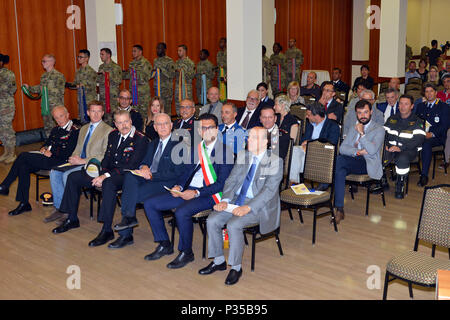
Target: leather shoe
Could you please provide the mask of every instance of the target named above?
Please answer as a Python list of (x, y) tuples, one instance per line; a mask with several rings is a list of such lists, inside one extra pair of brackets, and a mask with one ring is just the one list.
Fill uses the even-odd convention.
[(97, 236), (97, 237), (88, 243), (89, 247), (93, 247), (100, 246), (104, 244), (113, 239), (114, 239), (114, 234), (111, 230), (110, 232), (101, 231)]
[(0, 195), (5, 195), (5, 196), (9, 195), (9, 188), (6, 187), (2, 185), (0, 185)]
[(225, 284), (228, 285), (232, 285), (238, 282), (240, 277), (242, 276), (242, 267), (240, 271), (237, 271), (233, 269), (231, 269), (225, 281)]
[(145, 260), (150, 261), (157, 260), (166, 255), (170, 255), (173, 254), (174, 251), (172, 246), (165, 247), (160, 244), (159, 244), (155, 250), (155, 251), (145, 256)]
[(62, 218), (64, 215), (59, 210), (55, 209), (50, 215), (44, 218), (44, 223), (48, 223)]
[(181, 252), (173, 261), (168, 264), (167, 263), (167, 268), (174, 269), (182, 268), (190, 262), (194, 261), (194, 255), (193, 253), (189, 254), (184, 253), (186, 252)]
[[(336, 209), (336, 211), (334, 215), (334, 218), (336, 222), (336, 224), (339, 224), (341, 220), (344, 220), (345, 216), (343, 209), (338, 209), (340, 208)], [(332, 224), (333, 222), (333, 218), (332, 216), (330, 223)]]
[(423, 175), (421, 175), (419, 180), (417, 184), (417, 185), (421, 187), (425, 187), (428, 183), (428, 177)]
[(119, 231), (124, 230), (128, 228), (132, 228), (138, 225), (138, 222), (136, 218), (134, 217), (123, 217), (121, 222), (120, 223), (115, 225), (114, 228), (115, 231)]
[(30, 204), (28, 203), (23, 203), (21, 202), (16, 209), (13, 210), (8, 213), (9, 216), (15, 216), (21, 214), (25, 212), (32, 211), (32, 208)]
[(52, 232), (56, 234), (58, 234), (63, 233), (68, 231), (71, 229), (77, 228), (80, 226), (79, 221), (80, 220), (75, 220), (73, 221), (69, 219), (67, 219), (58, 227), (53, 229)]
[(131, 245), (134, 243), (133, 238), (132, 236), (126, 237), (124, 237), (120, 236), (117, 240), (113, 242), (108, 245), (108, 248), (114, 249), (118, 249), (123, 247), (127, 245)]
[(213, 273), (216, 271), (223, 271), (227, 269), (227, 265), (225, 261), (221, 264), (217, 265), (213, 262), (211, 262), (208, 266), (204, 268), (199, 270), (199, 274), (204, 275), (208, 275)]

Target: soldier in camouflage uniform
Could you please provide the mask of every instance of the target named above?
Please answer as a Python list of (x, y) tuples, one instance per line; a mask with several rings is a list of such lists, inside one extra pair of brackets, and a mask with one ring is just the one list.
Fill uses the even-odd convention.
[(217, 62), (217, 75), (220, 76), (220, 68), (224, 68), (224, 78), (218, 79), (221, 81), (226, 83), (227, 71), (227, 59), (226, 42), (226, 38), (221, 38), (219, 43), (219, 47), (220, 49), (217, 54), (216, 58)]
[[(195, 65), (193, 61), (187, 56), (187, 45), (179, 45), (178, 48), (178, 55), (179, 59), (175, 62), (175, 92), (174, 90), (175, 99), (176, 111), (179, 115), (179, 108), (180, 102), (186, 99), (193, 100), (192, 93), (192, 81), (195, 75)], [(180, 80), (184, 82), (185, 88), (180, 88)], [(180, 78), (181, 74), (182, 69), (184, 74), (184, 79)]]
[(134, 45), (132, 51), (133, 60), (130, 62), (128, 70), (124, 71), (123, 75), (123, 79), (127, 79), (130, 80), (130, 92), (133, 92), (131, 77), (131, 68), (136, 70), (137, 85), (138, 97), (138, 105), (133, 107), (140, 113), (143, 118), (147, 116), (147, 110), (149, 103), (151, 99), (151, 95), (149, 82), (151, 78), (152, 74), (152, 66), (150, 62), (143, 56), (143, 47), (140, 45)]
[(173, 79), (175, 76), (175, 63), (170, 57), (166, 56), (166, 51), (167, 47), (165, 43), (159, 43), (156, 48), (157, 54), (157, 58), (154, 59), (154, 68), (152, 76), (154, 79), (155, 96), (158, 96), (157, 89), (156, 69), (160, 70), (160, 97), (163, 101), (164, 108), (165, 108), (164, 112), (170, 115), (172, 114), (171, 107), (172, 109), (173, 87)]
[[(65, 85), (71, 89), (77, 89), (80, 87), (84, 87), (84, 91), (86, 100), (86, 107), (90, 102), (98, 99), (97, 94), (97, 72), (89, 65), (90, 51), (85, 49), (79, 51), (78, 57), (78, 63), (80, 64), (80, 68), (76, 71), (75, 78), (74, 82)], [(84, 119), (85, 115), (83, 111), (79, 109), (79, 113), (78, 117), (83, 125), (88, 122)], [(78, 104), (81, 105), (82, 101), (78, 101)]]
[[(285, 55), (281, 52), (283, 47), (278, 43), (273, 44), (273, 53), (270, 58), (270, 68), (271, 86), (274, 99), (279, 92), (284, 92), (286, 88), (286, 59)], [(278, 67), (280, 70), (280, 78), (279, 80)]]
[[(112, 126), (113, 122), (112, 114), (117, 110), (118, 106), (118, 98), (120, 89), (120, 85), (122, 82), (122, 68), (116, 63), (111, 59), (112, 53), (109, 48), (103, 48), (100, 53), (100, 57), (103, 63), (99, 67), (97, 78), (97, 82), (99, 86), (100, 100), (105, 106), (105, 113), (104, 118), (105, 122)], [(110, 89), (110, 105), (111, 109), (108, 114), (106, 109), (105, 88), (105, 74), (107, 71), (109, 73)]]
[(266, 55), (266, 48), (263, 44), (262, 49), (262, 82), (269, 83), (270, 65), (270, 60)]
[[(287, 72), (286, 77), (286, 86), (292, 81), (297, 81), (299, 84), (301, 81), (301, 67), (303, 63), (304, 59), (302, 51), (296, 47), (296, 39), (289, 39), (289, 48), (285, 53), (287, 65), (286, 68)], [(294, 65), (293, 60), (295, 60), (295, 73), (293, 76), (293, 71)]]
[(203, 48), (200, 52), (200, 60), (197, 66), (196, 73), (195, 78), (196, 76), (196, 84), (198, 104), (201, 104), (202, 82), (202, 74), (206, 74), (206, 87), (205, 92), (207, 92), (212, 85), (212, 82), (215, 76), (215, 68), (213, 64), (208, 60), (209, 55), (209, 51)]
[(17, 89), (15, 77), (14, 73), (3, 66), (9, 62), (9, 56), (0, 54), (0, 139), (4, 147), (4, 153), (0, 157), (0, 161), (4, 161), (6, 163), (11, 163), (16, 159), (15, 152), (16, 138), (12, 123), (15, 113), (14, 95)]
[[(41, 76), (39, 85), (29, 87), (26, 83), (24, 86), (28, 88), (31, 93), (40, 94), (44, 86), (46, 86), (48, 90), (48, 98), (50, 113), (55, 106), (64, 105), (64, 99), (65, 85), (66, 81), (64, 75), (60, 72), (55, 69), (56, 60), (54, 56), (50, 54), (45, 54), (42, 60), (42, 65), (46, 72)], [(51, 114), (43, 116), (42, 115), (44, 123), (44, 130), (47, 138), (54, 126), (54, 122)]]

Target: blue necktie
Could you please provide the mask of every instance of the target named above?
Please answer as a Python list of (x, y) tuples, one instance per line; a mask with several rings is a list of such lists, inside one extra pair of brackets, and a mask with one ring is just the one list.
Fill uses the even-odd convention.
[(155, 154), (154, 158), (152, 162), (151, 169), (151, 173), (153, 173), (157, 172), (159, 165), (160, 160), (162, 155), (163, 142), (161, 140), (158, 146), (157, 152)]
[(81, 158), (84, 159), (86, 158), (86, 153), (87, 145), (90, 139), (94, 126), (91, 124), (89, 128), (89, 131), (86, 137), (83, 147), (81, 155)]
[(236, 205), (240, 206), (244, 205), (248, 190), (254, 177), (254, 175), (256, 171), (257, 163), (256, 165), (257, 159), (258, 158), (254, 157), (253, 158), (252, 164), (246, 176), (239, 195), (238, 196), (237, 200), (235, 202)]

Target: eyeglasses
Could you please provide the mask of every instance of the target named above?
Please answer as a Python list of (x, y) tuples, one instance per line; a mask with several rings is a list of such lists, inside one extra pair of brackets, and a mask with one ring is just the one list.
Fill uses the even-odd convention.
[(216, 129), (216, 126), (210, 126), (206, 127), (202, 126), (201, 129), (202, 131), (206, 131), (214, 129)]
[(259, 101), (259, 98), (257, 98), (247, 97), (247, 100), (254, 101)]
[(132, 98), (129, 97), (119, 96), (119, 99), (124, 100), (129, 100)]
[(189, 108), (187, 109), (192, 108), (194, 107), (187, 105), (189, 106), (182, 106), (181, 104), (180, 109), (181, 109), (185, 108), (183, 109)]

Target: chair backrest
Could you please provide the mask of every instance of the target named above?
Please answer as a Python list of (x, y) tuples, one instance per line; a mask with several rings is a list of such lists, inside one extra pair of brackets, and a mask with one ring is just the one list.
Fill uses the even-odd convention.
[(307, 147), (306, 152), (304, 170), (304, 178), (316, 182), (323, 183), (332, 184), (333, 180), (334, 172), (334, 167), (336, 155), (336, 146), (328, 142), (320, 142), (319, 140), (315, 140), (307, 143)]
[(414, 78), (410, 78), (408, 81), (408, 84), (417, 84), (422, 85), (422, 81), (423, 82), (421, 78), (415, 77)]
[[(413, 90), (421, 91), (422, 89), (422, 84), (420, 83), (408, 83), (405, 87), (405, 92), (407, 92)], [(413, 80), (412, 78), (411, 80)]]
[(417, 251), (419, 239), (443, 247), (450, 248), (450, 184), (444, 184), (425, 188), (424, 193), (415, 244), (414, 250)]
[(314, 96), (310, 95), (302, 95), (303, 99), (304, 98), (306, 106), (307, 105), (309, 105), (315, 102), (316, 100), (316, 98)]
[(284, 160), (283, 175), (285, 179), (285, 182), (284, 189), (286, 189), (288, 188), (291, 164), (292, 156), (292, 151), (294, 143), (293, 139), (291, 138), (289, 142), (288, 149), (286, 156)]
[(379, 92), (380, 94), (385, 92), (389, 87), (389, 82), (384, 82), (380, 84), (380, 88)]
[[(306, 113), (307, 109), (305, 105), (299, 104), (301, 105), (295, 105), (291, 106), (290, 113), (299, 119), (301, 122), (299, 126), (299, 128), (302, 130), (299, 130), (299, 134), (302, 135), (304, 134), (306, 126)], [(296, 143), (298, 143), (297, 138), (295, 142)]]

